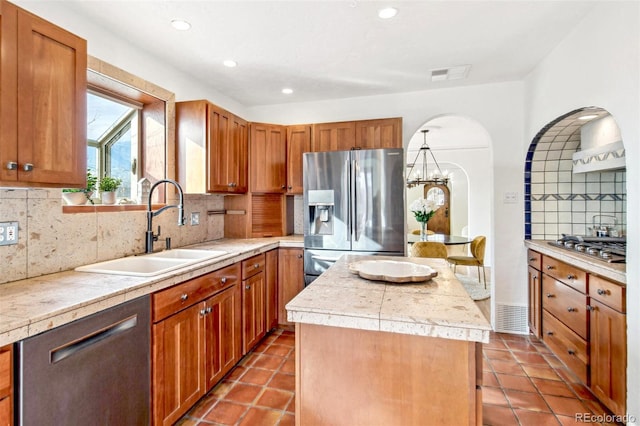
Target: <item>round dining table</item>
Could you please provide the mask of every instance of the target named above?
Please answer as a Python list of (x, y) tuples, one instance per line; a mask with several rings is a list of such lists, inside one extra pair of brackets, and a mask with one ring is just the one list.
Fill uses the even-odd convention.
[(411, 234), (407, 234), (407, 242), (410, 244), (421, 241), (440, 242), (446, 245), (460, 245), (467, 244), (471, 243), (472, 239), (468, 237), (462, 236), (442, 234), (428, 234), (426, 240), (422, 240), (420, 235), (409, 233)]

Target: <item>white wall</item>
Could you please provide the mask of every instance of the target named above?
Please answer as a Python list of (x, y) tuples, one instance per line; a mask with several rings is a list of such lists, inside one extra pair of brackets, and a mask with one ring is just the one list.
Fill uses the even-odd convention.
[[(636, 2), (599, 2), (597, 6), (572, 32), (525, 80), (526, 122), (525, 139), (530, 142), (537, 132), (551, 120), (578, 107), (599, 106), (610, 112), (618, 124), (626, 151), (627, 177), (627, 213), (629, 218), (637, 218), (640, 214), (640, 84), (640, 4)], [(629, 308), (627, 312), (628, 367), (627, 388), (627, 412), (636, 417), (636, 425), (640, 422), (640, 312), (636, 307), (640, 297), (640, 221), (628, 220), (627, 271), (627, 297)], [(521, 146), (523, 156), (529, 145)]]

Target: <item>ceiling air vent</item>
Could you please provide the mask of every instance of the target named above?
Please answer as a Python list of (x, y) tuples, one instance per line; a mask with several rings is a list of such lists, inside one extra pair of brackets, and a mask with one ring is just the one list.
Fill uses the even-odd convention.
[(459, 66), (446, 68), (436, 69), (431, 70), (431, 81), (434, 82), (450, 80), (455, 80), (462, 79), (466, 78), (469, 72), (471, 65), (465, 65)]

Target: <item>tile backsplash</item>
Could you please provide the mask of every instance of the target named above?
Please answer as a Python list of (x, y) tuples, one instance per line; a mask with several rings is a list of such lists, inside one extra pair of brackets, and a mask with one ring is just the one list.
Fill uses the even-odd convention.
[[(3, 262), (0, 275), (0, 283), (18, 280), (71, 269), (78, 266), (144, 252), (146, 224), (146, 211), (97, 212), (68, 214), (62, 212), (61, 189), (12, 189), (0, 188), (0, 221), (17, 221), (19, 225), (18, 245), (0, 246), (0, 258)], [(187, 225), (181, 227), (177, 226), (177, 209), (170, 209), (154, 218), (154, 230), (161, 225), (161, 236), (155, 247), (162, 248), (166, 237), (171, 237), (173, 247), (179, 247), (224, 237), (224, 215), (207, 215), (207, 211), (224, 209), (223, 197), (218, 195), (186, 195), (185, 197), (185, 214)], [(195, 226), (190, 225), (191, 212), (200, 212), (200, 224)]]
[[(572, 155), (581, 148), (581, 128), (583, 124), (577, 118), (584, 114), (582, 109), (568, 114), (551, 123), (537, 135), (531, 145), (527, 156), (525, 168), (525, 239), (557, 239), (561, 234), (582, 235), (591, 235), (594, 224), (616, 224), (618, 233), (622, 236), (626, 233), (626, 173), (624, 169), (615, 171), (580, 173), (573, 173)], [(600, 114), (607, 113), (601, 109)]]

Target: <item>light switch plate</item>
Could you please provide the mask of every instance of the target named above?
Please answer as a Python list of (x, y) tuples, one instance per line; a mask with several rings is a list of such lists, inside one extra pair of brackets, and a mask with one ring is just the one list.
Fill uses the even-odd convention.
[(197, 225), (199, 225), (200, 217), (200, 216), (199, 212), (192, 212), (191, 215), (191, 224), (192, 226)]
[(0, 222), (0, 246), (13, 245), (18, 243), (18, 222), (14, 221), (15, 222)]

